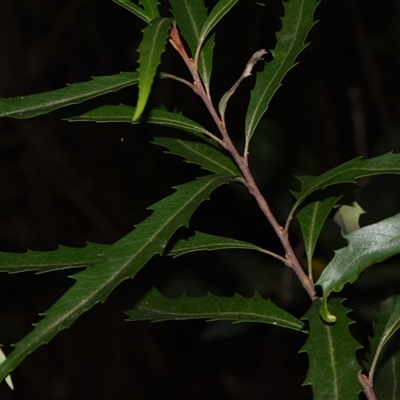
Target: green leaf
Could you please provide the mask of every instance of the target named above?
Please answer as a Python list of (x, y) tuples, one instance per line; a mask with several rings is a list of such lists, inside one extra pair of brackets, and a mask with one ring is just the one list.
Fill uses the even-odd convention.
[(275, 49), (271, 51), (273, 59), (270, 63), (266, 65), (263, 71), (257, 74), (257, 78), (255, 86), (252, 92), (250, 101), (247, 112), (245, 123), (245, 127), (246, 149), (261, 118), (267, 109), (269, 104), (277, 89), (279, 88), (284, 77), (291, 68), (296, 65), (295, 61), (300, 52), (306, 47), (305, 41), (308, 34), (315, 23), (313, 19), (314, 12), (319, 2), (316, 0), (297, 0), (295, 1), (284, 2), (285, 15), (282, 19), (282, 27), (281, 31), (277, 33), (277, 44)]
[(297, 200), (292, 209), (291, 213), (312, 193), (316, 191), (332, 185), (344, 183), (355, 183), (356, 179), (363, 177), (385, 174), (400, 174), (400, 154), (387, 153), (387, 154), (367, 160), (361, 160), (361, 157), (355, 158), (328, 171), (319, 176), (306, 176), (298, 177), (302, 184), (302, 188), (300, 192), (291, 191)]
[(17, 272), (36, 271), (40, 273), (71, 268), (92, 266), (100, 261), (109, 245), (96, 244), (92, 243), (88, 243), (86, 247), (82, 248), (76, 248), (61, 246), (56, 250), (48, 251), (35, 251), (29, 250), (24, 253), (0, 253), (0, 272), (17, 273)]
[(400, 384), (399, 380), (400, 374), (400, 351), (397, 344), (400, 335), (396, 334), (396, 336), (391, 339), (388, 346), (386, 346), (382, 357), (385, 359), (380, 366), (379, 370), (374, 381), (374, 390), (378, 399), (390, 399), (395, 400), (400, 398)]
[[(241, 176), (241, 172), (231, 158), (217, 146), (215, 144), (212, 140), (204, 138), (204, 135), (193, 133), (190, 135), (176, 135), (172, 133), (167, 136), (155, 135), (153, 143), (168, 148), (170, 154), (175, 154), (183, 157), (190, 163), (201, 165), (204, 169), (217, 174), (228, 174), (234, 176)], [(196, 134), (196, 138), (192, 136)]]
[(300, 352), (307, 352), (309, 360), (309, 369), (304, 384), (313, 386), (313, 400), (351, 400), (358, 399), (358, 394), (362, 391), (357, 376), (361, 369), (357, 362), (355, 353), (360, 346), (351, 335), (348, 326), (355, 322), (351, 320), (346, 315), (350, 310), (346, 308), (342, 305), (342, 299), (333, 299), (330, 303), (330, 307), (339, 316), (337, 324), (328, 324), (322, 321), (318, 311), (321, 301), (315, 300), (303, 318), (309, 321), (309, 337)]
[(200, 53), (199, 62), (199, 73), (208, 96), (210, 99), (210, 86), (212, 70), (213, 53), (215, 42), (215, 33), (208, 38), (203, 47)]
[[(112, 1), (131, 12), (135, 15), (140, 18), (147, 23), (148, 23), (153, 19), (157, 17), (153, 17), (152, 14), (135, 4), (130, 0), (112, 0)], [(141, 2), (142, 4), (147, 2)]]
[(48, 342), (59, 332), (72, 324), (76, 318), (99, 302), (103, 302), (114, 288), (127, 278), (133, 278), (142, 267), (156, 254), (162, 254), (168, 241), (179, 226), (187, 226), (191, 216), (202, 201), (208, 199), (213, 190), (229, 181), (230, 177), (214, 175), (209, 175), (176, 187), (176, 192), (157, 203), (150, 208), (153, 212), (148, 218), (136, 226), (134, 230), (109, 248), (101, 262), (95, 266), (75, 274), (76, 283), (44, 314), (44, 318), (36, 324), (35, 329), (17, 343), (5, 362), (0, 365), (0, 381), (4, 379), (26, 356), (43, 344)]
[(138, 72), (124, 72), (117, 75), (98, 77), (94, 77), (91, 81), (79, 83), (71, 84), (64, 88), (48, 92), (6, 99), (0, 97), (0, 117), (8, 117), (25, 119), (30, 118), (56, 110), (67, 106), (81, 103), (85, 101), (105, 94), (110, 92), (114, 92), (124, 88), (138, 83)]
[(171, 22), (170, 18), (159, 18), (153, 19), (143, 31), (143, 38), (139, 46), (139, 63), (140, 65), (138, 70), (139, 74), (139, 92), (137, 104), (133, 117), (133, 121), (136, 121), (141, 115), (146, 105), (156, 73), (158, 65), (160, 64), (161, 56), (165, 48), (166, 41)]
[(178, 256), (192, 252), (201, 251), (208, 251), (232, 249), (253, 250), (269, 254), (275, 256), (273, 253), (259, 247), (250, 243), (229, 238), (207, 234), (197, 231), (194, 236), (184, 239), (179, 240), (171, 249), (168, 254), (174, 256)]
[[(14, 388), (11, 376), (9, 374), (5, 379), (5, 380), (7, 384), (10, 388), (10, 389), (14, 390)], [(0, 364), (6, 360), (6, 357), (0, 346)]]
[[(384, 347), (388, 342), (389, 340), (395, 333), (400, 327), (400, 295), (397, 299), (394, 309), (390, 316), (384, 329), (381, 335), (371, 366), (371, 370), (369, 375), (369, 379), (373, 379), (374, 372), (377, 364), (378, 359)], [(397, 370), (399, 367), (397, 365)]]
[(129, 317), (128, 321), (151, 320), (155, 322), (171, 320), (206, 319), (209, 321), (226, 320), (237, 322), (255, 322), (266, 323), (291, 329), (301, 331), (304, 325), (301, 321), (277, 306), (269, 300), (265, 300), (256, 292), (252, 298), (244, 298), (236, 293), (232, 298), (216, 296), (209, 294), (205, 297), (189, 297), (185, 294), (178, 298), (174, 299), (168, 299), (155, 289), (153, 289), (137, 304), (133, 310), (125, 311)]
[(315, 201), (302, 207), (300, 211), (295, 215), (300, 225), (307, 257), (308, 271), (310, 277), (312, 270), (312, 261), (316, 244), (325, 222), (330, 212), (340, 197), (327, 197), (327, 198)]
[(400, 252), (400, 214), (391, 217), (374, 224), (359, 229), (344, 236), (350, 245), (335, 252), (334, 258), (331, 261), (325, 268), (316, 284), (322, 286), (323, 290), (323, 301), (321, 309), (321, 316), (327, 321), (334, 321), (335, 317), (329, 313), (327, 306), (327, 299), (330, 293), (341, 291), (345, 284), (354, 282), (365, 269), (372, 265), (385, 260), (390, 257)]
[[(392, 314), (399, 297), (398, 295), (394, 295), (396, 296), (391, 296), (382, 301), (380, 305), (380, 308), (377, 314), (376, 319), (373, 324), (373, 336), (369, 338), (369, 345), (370, 349), (367, 355), (367, 360), (363, 364), (366, 371), (370, 371), (374, 356), (376, 355), (380, 340), (384, 332), (387, 325), (389, 319)], [(376, 365), (380, 364), (378, 362)]]
[[(143, 123), (143, 121), (132, 121), (132, 116), (136, 108), (120, 104), (121, 105), (107, 105), (96, 108), (79, 116), (69, 117), (68, 120), (72, 122), (78, 122), (87, 121), (103, 123), (129, 123), (136, 124)], [(151, 109), (146, 115), (146, 119), (144, 122), (178, 129), (186, 131), (190, 133), (199, 134), (203, 134), (208, 136), (212, 136), (212, 133), (207, 130), (204, 127), (176, 112), (170, 112), (164, 109)]]
[[(225, 174), (241, 176), (241, 172), (231, 158), (211, 140), (209, 140), (203, 135), (212, 136), (204, 127), (176, 112), (170, 112), (163, 109), (152, 109), (146, 116), (146, 122), (182, 130), (192, 134), (187, 136), (170, 133), (155, 135), (154, 143), (168, 148), (172, 154), (176, 154), (186, 158), (188, 162), (195, 163), (212, 172), (219, 174)], [(121, 122), (133, 123), (131, 119), (134, 108), (123, 105), (117, 106), (103, 106), (76, 117), (69, 118), (69, 121)], [(140, 123), (136, 120), (134, 123)]]
[(204, 4), (204, 0), (169, 0), (172, 7), (171, 11), (175, 18), (178, 26), (180, 28), (182, 35), (188, 44), (193, 58), (196, 53), (197, 49), (200, 44), (200, 36), (203, 25), (207, 18), (207, 9)]
[(374, 392), (376, 393), (377, 399), (388, 399), (395, 400), (400, 398), (400, 384), (399, 380), (400, 372), (400, 351), (398, 350), (382, 365), (376, 380), (374, 384)]
[(219, 0), (205, 20), (200, 33), (199, 41), (199, 45), (203, 45), (202, 44), (208, 35), (211, 31), (217, 24), (230, 10), (237, 2), (239, 0)]
[(333, 221), (338, 224), (341, 230), (342, 235), (344, 235), (360, 228), (359, 221), (360, 216), (366, 212), (360, 207), (360, 205), (356, 202), (354, 202), (350, 205), (341, 205), (336, 212), (333, 218)]
[(150, 20), (160, 17), (160, 15), (158, 9), (158, 4), (159, 4), (158, 0), (140, 0), (140, 4), (142, 4), (144, 8), (146, 13), (150, 18)]

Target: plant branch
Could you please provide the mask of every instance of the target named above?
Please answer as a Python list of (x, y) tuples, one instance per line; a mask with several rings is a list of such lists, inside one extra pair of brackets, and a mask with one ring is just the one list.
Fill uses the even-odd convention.
[[(217, 126), (221, 134), (222, 138), (221, 144), (232, 156), (242, 173), (244, 178), (243, 183), (250, 193), (255, 199), (259, 207), (277, 235), (285, 251), (285, 257), (280, 258), (282, 262), (293, 270), (299, 279), (302, 285), (307, 292), (311, 300), (315, 300), (318, 297), (313, 284), (301, 266), (295, 254), (289, 241), (288, 232), (279, 224), (271, 210), (266, 200), (260, 191), (253, 177), (248, 164), (247, 156), (243, 157), (239, 154), (228, 133), (224, 119), (218, 114), (206, 92), (198, 72), (198, 66), (196, 62), (188, 56), (181, 40), (175, 22), (170, 31), (170, 43), (181, 56), (188, 68), (192, 76), (193, 80), (192, 88), (196, 94), (200, 96)], [(259, 52), (255, 53), (248, 63), (243, 74), (246, 76), (251, 70), (254, 65), (266, 51), (261, 49)]]
[(377, 399), (373, 390), (372, 381), (370, 381), (368, 377), (365, 375), (361, 373), (358, 374), (358, 379), (360, 383), (363, 387), (365, 396), (366, 396), (367, 400), (377, 400)]

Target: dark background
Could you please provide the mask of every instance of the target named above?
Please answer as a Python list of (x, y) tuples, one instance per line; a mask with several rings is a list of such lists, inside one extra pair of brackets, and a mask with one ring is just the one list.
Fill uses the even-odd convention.
[[(300, 317), (308, 306), (307, 298), (290, 272), (270, 259), (245, 252), (222, 252), (171, 259), (154, 259), (133, 281), (122, 284), (107, 302), (82, 315), (72, 327), (28, 357), (12, 375), (17, 390), (13, 393), (3, 384), (0, 388), (0, 399), (157, 399), (311, 399), (310, 387), (302, 388), (308, 357), (298, 353), (306, 336), (269, 326), (191, 321), (154, 324), (124, 322), (123, 309), (153, 285), (172, 297), (186, 290), (189, 295), (222, 294), (251, 296), (255, 290)], [(293, 175), (320, 173), (358, 155), (373, 156), (400, 149), (399, 124), (400, 1), (396, 0), (323, 0), (317, 11), (319, 22), (308, 37), (312, 44), (299, 56), (299, 65), (289, 72), (254, 137), (251, 152), (254, 174), (281, 222), (294, 201), (287, 190), (297, 187)], [(155, 128), (117, 124), (68, 123), (50, 117), (24, 121), (6, 119), (0, 120), (0, 244), (2, 251), (51, 250), (59, 245), (82, 246), (87, 242), (113, 243), (149, 214), (145, 208), (172, 192), (171, 187), (206, 172), (175, 157), (164, 155), (163, 149), (149, 144)], [(9, 97), (51, 90), (98, 76), (136, 70), (137, 47), (145, 24), (111, 1), (78, 0), (56, 1), (0, 0), (0, 97)], [(261, 48), (273, 49), (283, 7), (279, 1), (265, 0), (263, 7), (250, 0), (241, 0), (218, 26), (212, 87), (215, 101), (235, 82), (251, 54)], [(73, 283), (65, 273), (0, 275), (0, 343), (13, 344), (30, 331), (32, 323)], [(238, 188), (228, 187), (217, 190), (192, 219), (191, 228), (246, 240), (280, 251), (275, 239), (250, 197)], [(398, 177), (384, 177), (367, 182), (356, 196), (367, 212), (364, 223), (398, 213), (400, 194)], [(156, 85), (150, 103), (167, 105), (215, 130), (201, 103), (187, 88), (175, 82), (165, 81)], [(255, 80), (248, 78), (233, 97), (227, 111), (230, 132), (240, 146), (248, 97)], [(327, 225), (316, 253), (323, 264), (333, 255), (332, 250), (342, 245), (337, 227)], [(128, 88), (89, 104), (135, 104), (136, 88)], [(164, 58), (163, 71), (186, 74), (182, 63), (169, 46)], [(391, 287), (397, 288), (399, 280), (396, 274)], [(369, 287), (368, 279), (361, 291)], [(297, 241), (296, 228), (292, 240)]]

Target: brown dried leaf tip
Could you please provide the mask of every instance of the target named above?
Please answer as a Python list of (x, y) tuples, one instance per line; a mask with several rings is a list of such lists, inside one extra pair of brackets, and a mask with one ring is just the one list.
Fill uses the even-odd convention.
[(178, 30), (176, 26), (176, 22), (174, 21), (170, 30), (169, 35), (170, 37), (169, 41), (171, 44), (175, 49), (180, 54), (182, 58), (187, 59), (189, 59), (180, 37)]

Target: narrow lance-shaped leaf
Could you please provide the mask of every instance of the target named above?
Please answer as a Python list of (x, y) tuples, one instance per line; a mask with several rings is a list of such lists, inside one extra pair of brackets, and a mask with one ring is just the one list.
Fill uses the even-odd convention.
[(349, 400), (358, 399), (358, 395), (361, 391), (361, 387), (358, 381), (357, 375), (361, 369), (357, 362), (356, 355), (356, 350), (361, 347), (350, 334), (349, 327), (354, 321), (350, 320), (346, 315), (350, 310), (346, 308), (342, 305), (342, 299), (333, 299), (330, 303), (331, 308), (339, 317), (337, 323), (333, 324), (324, 323), (321, 319), (319, 315), (318, 309), (320, 305), (320, 300), (315, 300), (303, 318), (309, 320), (309, 336), (306, 342), (300, 351), (308, 354), (309, 362), (309, 366), (304, 385), (311, 385), (312, 387), (314, 400)]
[(148, 23), (153, 19), (155, 18), (146, 10), (145, 10), (137, 5), (131, 0), (112, 0), (112, 1), (131, 12), (138, 17), (147, 23)]
[(209, 98), (211, 97), (210, 92), (210, 86), (212, 70), (213, 53), (215, 42), (215, 36), (213, 33), (206, 41), (201, 51), (199, 59), (199, 73), (201, 78), (207, 94)]
[(279, 257), (274, 253), (247, 242), (242, 241), (230, 238), (207, 234), (197, 231), (194, 236), (192, 236), (186, 239), (182, 239), (175, 243), (168, 254), (174, 256), (178, 256), (192, 252), (201, 251), (228, 250), (228, 249), (253, 250), (257, 251), (277, 257)]
[[(107, 105), (96, 108), (81, 115), (67, 118), (70, 122), (79, 122), (88, 121), (102, 123), (127, 123), (136, 124), (143, 123), (140, 121), (132, 121), (132, 115), (135, 111), (136, 108), (121, 104), (119, 105)], [(145, 122), (183, 130), (195, 134), (203, 134), (208, 136), (212, 136), (212, 133), (199, 124), (185, 117), (181, 114), (177, 112), (170, 112), (164, 109), (152, 109), (147, 113)]]
[(184, 157), (187, 162), (197, 164), (208, 171), (220, 174), (228, 174), (234, 176), (241, 176), (241, 173), (237, 166), (230, 157), (214, 144), (211, 140), (199, 137), (195, 138), (191, 135), (176, 135), (172, 133), (169, 135), (155, 135), (153, 143), (160, 145), (168, 149), (168, 153), (178, 155)]
[(153, 214), (140, 224), (129, 234), (111, 246), (100, 263), (75, 275), (76, 283), (45, 313), (45, 317), (37, 323), (33, 331), (16, 344), (14, 349), (0, 366), (0, 381), (4, 379), (26, 356), (43, 344), (48, 342), (59, 332), (68, 327), (83, 313), (99, 302), (104, 301), (113, 289), (125, 279), (134, 277), (141, 268), (155, 255), (163, 252), (168, 241), (179, 226), (187, 226), (189, 219), (200, 203), (209, 197), (212, 191), (221, 185), (230, 181), (228, 176), (209, 175), (176, 187), (176, 192), (152, 206)]
[(108, 93), (113, 92), (138, 83), (138, 72), (124, 72), (119, 74), (110, 76), (94, 77), (91, 81), (79, 83), (71, 84), (64, 88), (48, 92), (6, 99), (0, 97), (0, 117), (8, 117), (24, 119), (30, 118), (56, 110), (67, 106), (81, 103), (88, 100)]
[(208, 35), (211, 31), (217, 24), (230, 10), (237, 2), (239, 0), (219, 0), (205, 20), (200, 33), (199, 42), (200, 47)]
[(48, 251), (35, 251), (29, 250), (24, 253), (0, 253), (0, 272), (17, 273), (17, 272), (36, 271), (40, 273), (64, 269), (80, 267), (86, 267), (91, 266), (99, 262), (103, 258), (105, 251), (111, 246), (100, 244), (88, 243), (86, 247), (82, 248), (76, 248), (61, 246), (56, 250)]
[(140, 65), (138, 70), (139, 74), (139, 92), (137, 104), (133, 117), (133, 121), (137, 120), (141, 115), (146, 105), (156, 73), (158, 65), (160, 64), (161, 56), (165, 48), (166, 39), (168, 35), (168, 31), (170, 26), (171, 20), (167, 18), (156, 18), (150, 22), (148, 26), (143, 31), (143, 38), (139, 46), (139, 63)]
[(273, 60), (265, 66), (264, 70), (258, 74), (255, 86), (252, 92), (250, 101), (247, 112), (245, 124), (245, 131), (246, 149), (247, 149), (252, 136), (262, 116), (268, 108), (269, 103), (276, 91), (280, 86), (283, 79), (287, 72), (295, 65), (295, 61), (300, 52), (306, 47), (305, 41), (308, 34), (315, 23), (313, 19), (314, 12), (318, 4), (317, 0), (296, 0), (296, 1), (283, 2), (285, 15), (282, 19), (282, 27), (281, 31), (277, 33), (277, 41), (276, 48), (272, 50)]
[(232, 321), (236, 323), (241, 322), (253, 322), (266, 323), (294, 330), (301, 331), (304, 325), (301, 321), (277, 306), (269, 300), (265, 300), (256, 292), (252, 298), (245, 298), (237, 294), (230, 298), (217, 296), (210, 294), (204, 297), (190, 297), (185, 294), (178, 298), (174, 299), (167, 299), (161, 293), (153, 288), (135, 307), (134, 309), (125, 311), (129, 317), (128, 321), (151, 320), (155, 322), (173, 320), (204, 319), (209, 321), (224, 320)]
[(362, 160), (361, 157), (355, 158), (328, 171), (319, 176), (308, 176), (298, 177), (302, 184), (301, 191), (292, 191), (291, 193), (295, 196), (297, 200), (291, 211), (291, 216), (299, 205), (312, 193), (316, 191), (332, 185), (344, 183), (355, 183), (356, 179), (364, 177), (385, 174), (400, 174), (400, 154), (387, 153), (381, 156), (365, 160)]
[(327, 305), (327, 300), (330, 293), (341, 291), (345, 284), (354, 282), (365, 269), (372, 265), (382, 261), (400, 252), (400, 213), (394, 216), (383, 220), (379, 222), (359, 229), (344, 236), (350, 245), (335, 252), (334, 257), (324, 270), (316, 284), (322, 286), (323, 292), (323, 300), (321, 308), (321, 315), (326, 321), (331, 322), (335, 321), (336, 317), (329, 312)]
[(169, 0), (172, 7), (171, 11), (175, 18), (178, 26), (180, 28), (182, 35), (188, 44), (193, 58), (200, 43), (200, 36), (203, 25), (207, 17), (207, 9), (204, 4), (204, 0)]
[(306, 252), (309, 277), (312, 275), (312, 261), (316, 244), (326, 220), (331, 210), (339, 199), (339, 197), (328, 197), (324, 199), (314, 201), (304, 206), (296, 215), (296, 217), (300, 225), (301, 230), (304, 243), (304, 247)]
[(388, 343), (389, 340), (400, 327), (400, 295), (397, 299), (394, 309), (390, 317), (380, 338), (373, 360), (371, 365), (371, 369), (369, 375), (369, 380), (373, 381), (376, 367), (378, 359), (382, 351), (384, 346)]
[[(152, 109), (146, 116), (146, 123), (155, 124), (178, 129), (188, 132), (190, 135), (179, 135), (169, 132), (165, 134), (154, 132), (154, 143), (165, 147), (169, 149), (171, 154), (176, 154), (185, 158), (188, 162), (201, 165), (203, 168), (218, 174), (227, 174), (237, 176), (241, 176), (241, 172), (233, 161), (222, 149), (217, 146), (213, 140), (209, 140), (203, 135), (210, 136), (214, 136), (210, 132), (200, 125), (193, 121), (176, 112), (172, 112), (162, 109)], [(70, 121), (120, 122), (132, 123), (131, 118), (134, 108), (123, 105), (117, 106), (103, 106), (77, 117), (69, 118)]]
[(150, 18), (152, 20), (156, 18), (160, 17), (160, 15), (158, 9), (158, 4), (159, 4), (158, 0), (140, 0), (140, 4), (142, 4), (146, 13)]

